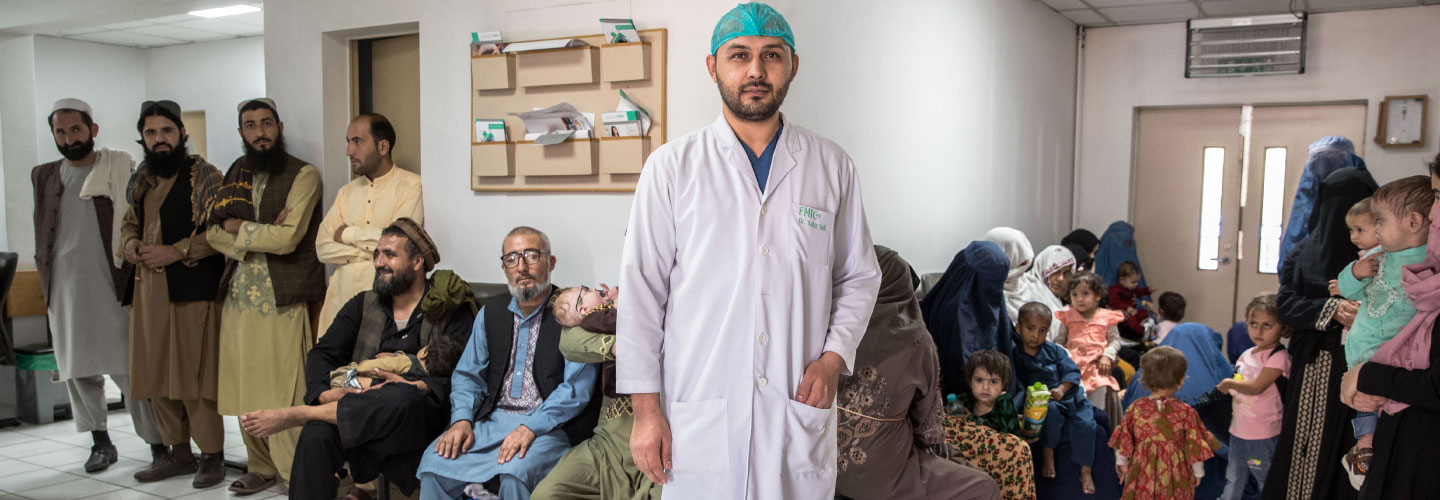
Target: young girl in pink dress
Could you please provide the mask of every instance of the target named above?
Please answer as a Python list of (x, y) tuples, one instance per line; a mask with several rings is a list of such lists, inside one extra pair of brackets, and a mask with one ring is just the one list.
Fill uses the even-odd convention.
[(1069, 290), (1071, 309), (1056, 311), (1055, 315), (1061, 324), (1053, 342), (1065, 347), (1081, 372), (1082, 383), (1088, 399), (1096, 406), (1104, 409), (1114, 419), (1118, 417), (1118, 408), (1106, 404), (1107, 398), (1114, 391), (1120, 391), (1120, 386), (1110, 373), (1120, 347), (1118, 325), (1125, 320), (1122, 312), (1098, 307), (1100, 299), (1105, 296), (1106, 288), (1102, 279), (1094, 273), (1084, 272), (1071, 275)]

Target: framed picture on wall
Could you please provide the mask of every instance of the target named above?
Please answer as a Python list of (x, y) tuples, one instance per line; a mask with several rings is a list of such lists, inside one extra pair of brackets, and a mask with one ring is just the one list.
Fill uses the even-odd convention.
[(1375, 143), (1385, 147), (1420, 147), (1425, 145), (1425, 137), (1427, 133), (1427, 112), (1428, 96), (1387, 96), (1381, 103)]

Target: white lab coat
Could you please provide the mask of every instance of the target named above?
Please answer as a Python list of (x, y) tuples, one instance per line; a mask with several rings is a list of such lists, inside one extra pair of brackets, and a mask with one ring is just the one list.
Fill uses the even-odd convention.
[(762, 194), (743, 146), (722, 116), (712, 124), (660, 147), (648, 159), (638, 184), (625, 239), (620, 286), (624, 290), (618, 309), (617, 388), (620, 393), (661, 393), (673, 438), (673, 469), (664, 490), (665, 499), (833, 499), (836, 474), (836, 414), (794, 401), (806, 365), (830, 350), (844, 358), (848, 375), (869, 319), (881, 280), (867, 225), (853, 161), (839, 146), (786, 120), (775, 149), (766, 191)]

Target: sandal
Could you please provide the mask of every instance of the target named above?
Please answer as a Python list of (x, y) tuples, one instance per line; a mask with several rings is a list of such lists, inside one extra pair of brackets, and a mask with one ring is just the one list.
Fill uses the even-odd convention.
[(229, 491), (234, 493), (238, 496), (243, 496), (253, 494), (267, 489), (276, 484), (276, 478), (272, 476), (268, 478), (254, 473), (246, 473), (240, 477), (230, 485)]
[(1363, 484), (1370, 468), (1370, 463), (1373, 457), (1374, 448), (1354, 448), (1345, 455), (1342, 459), (1342, 465), (1347, 473), (1350, 484), (1358, 491)]

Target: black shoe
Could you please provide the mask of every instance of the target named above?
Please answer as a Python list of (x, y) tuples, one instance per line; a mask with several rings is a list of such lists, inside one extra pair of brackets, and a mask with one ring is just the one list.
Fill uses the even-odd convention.
[(84, 470), (88, 473), (95, 473), (106, 470), (109, 466), (117, 462), (118, 458), (118, 453), (114, 445), (97, 445), (92, 448), (92, 453), (84, 465)]

